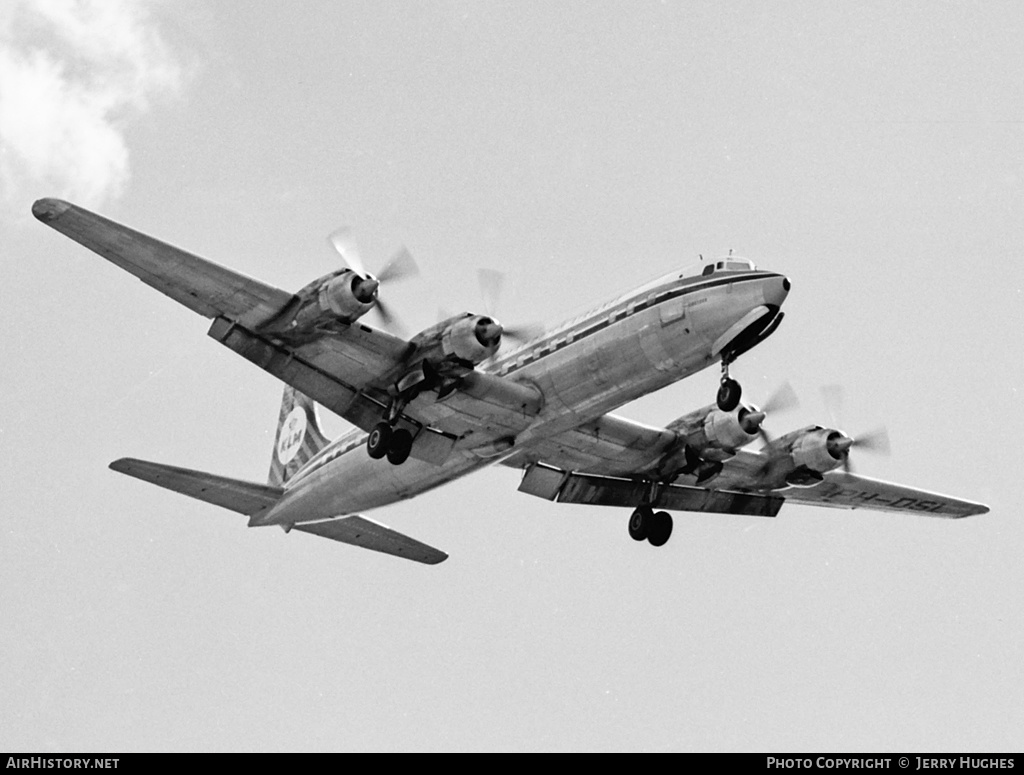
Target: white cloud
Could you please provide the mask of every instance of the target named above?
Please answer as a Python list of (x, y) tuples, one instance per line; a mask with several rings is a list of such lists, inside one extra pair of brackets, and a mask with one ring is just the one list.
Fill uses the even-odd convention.
[(125, 124), (147, 110), (153, 98), (179, 90), (183, 71), (161, 36), (145, 4), (139, 0), (11, 0), (0, 16), (0, 194), (6, 203), (22, 203), (42, 195), (56, 195), (94, 206), (121, 193), (129, 178), (129, 154), (124, 135)]

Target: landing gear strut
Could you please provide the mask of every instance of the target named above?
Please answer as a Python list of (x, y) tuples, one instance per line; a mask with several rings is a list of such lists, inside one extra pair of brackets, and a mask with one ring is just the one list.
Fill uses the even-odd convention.
[(669, 540), (673, 527), (673, 521), (670, 515), (666, 511), (654, 512), (649, 505), (644, 504), (637, 507), (630, 517), (628, 526), (630, 537), (637, 541), (647, 540), (653, 546), (662, 546)]
[(722, 362), (722, 374), (720, 386), (717, 396), (717, 405), (720, 410), (724, 412), (731, 412), (739, 405), (742, 389), (738, 382), (730, 378), (729, 373), (729, 367), (732, 359), (727, 356), (723, 355)]

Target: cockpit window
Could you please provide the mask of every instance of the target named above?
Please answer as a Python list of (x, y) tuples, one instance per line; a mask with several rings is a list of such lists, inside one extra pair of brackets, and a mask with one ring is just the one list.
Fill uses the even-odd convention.
[(705, 276), (712, 274), (716, 271), (751, 271), (755, 269), (754, 263), (744, 258), (736, 258), (730, 257), (727, 259), (721, 260), (713, 264), (709, 264), (704, 267), (701, 274)]

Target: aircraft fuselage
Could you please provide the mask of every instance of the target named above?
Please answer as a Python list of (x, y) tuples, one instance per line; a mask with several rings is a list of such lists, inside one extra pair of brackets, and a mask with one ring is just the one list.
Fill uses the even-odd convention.
[[(780, 317), (779, 309), (789, 292), (789, 281), (780, 274), (751, 270), (698, 274), (672, 273), (572, 320), (517, 349), (501, 354), (477, 367), (479, 371), (536, 388), (542, 397), (540, 412), (530, 417), (495, 403), (494, 433), (468, 428), (442, 465), (411, 459), (397, 467), (366, 455), (366, 432), (355, 429), (332, 442), (289, 481), (286, 494), (278, 504), (252, 524), (289, 524), (370, 510), (414, 496), (495, 462), (527, 463), (518, 450), (528, 441), (533, 449), (542, 449), (544, 441), (699, 371), (724, 358), (729, 359), (755, 345), (773, 331)], [(627, 449), (609, 446), (605, 473), (653, 467), (669, 446), (669, 440), (651, 449)], [(445, 402), (435, 391), (419, 395), (410, 406), (420, 402)]]

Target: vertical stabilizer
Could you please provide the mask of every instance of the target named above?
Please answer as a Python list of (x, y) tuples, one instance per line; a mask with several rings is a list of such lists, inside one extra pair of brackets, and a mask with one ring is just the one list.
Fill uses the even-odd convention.
[(284, 485), (292, 476), (329, 443), (320, 428), (314, 403), (311, 399), (290, 386), (286, 386), (283, 395), (268, 481), (270, 485), (279, 487)]

